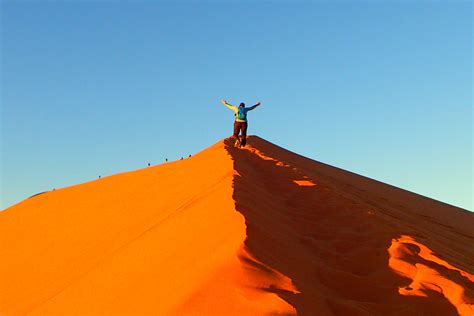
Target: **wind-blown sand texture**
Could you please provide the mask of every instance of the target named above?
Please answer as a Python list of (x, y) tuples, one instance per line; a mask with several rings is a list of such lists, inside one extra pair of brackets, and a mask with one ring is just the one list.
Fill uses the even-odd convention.
[(473, 213), (367, 178), (305, 158), (253, 136), (246, 149), (233, 149), (231, 138), (221, 141), (191, 158), (116, 175), (34, 196), (0, 213), (0, 315), (342, 315), (474, 315), (474, 217)]

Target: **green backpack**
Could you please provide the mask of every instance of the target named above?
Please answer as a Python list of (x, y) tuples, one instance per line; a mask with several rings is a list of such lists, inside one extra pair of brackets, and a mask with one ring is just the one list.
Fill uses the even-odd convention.
[(244, 107), (240, 107), (239, 106), (238, 111), (236, 115), (237, 119), (242, 120), (246, 120), (246, 111)]

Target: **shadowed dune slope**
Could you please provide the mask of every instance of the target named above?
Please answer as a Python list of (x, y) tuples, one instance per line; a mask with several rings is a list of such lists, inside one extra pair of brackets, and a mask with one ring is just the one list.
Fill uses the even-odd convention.
[(86, 183), (33, 196), (0, 213), (0, 315), (318, 315), (473, 315), (474, 291), (474, 216), (470, 212), (339, 169), (297, 155), (253, 135), (246, 150), (233, 148), (231, 138), (221, 141), (191, 158), (107, 177)]
[(246, 246), (256, 259), (291, 279), (296, 289), (293, 293), (273, 286), (265, 290), (277, 294), (295, 307), (299, 315), (474, 315), (474, 216), (470, 212), (364, 177), (305, 158), (254, 136), (249, 138), (249, 146), (244, 150), (233, 149), (229, 140), (227, 148), (234, 160), (234, 168), (238, 174), (234, 179), (234, 198), (237, 210), (245, 216), (247, 231)]

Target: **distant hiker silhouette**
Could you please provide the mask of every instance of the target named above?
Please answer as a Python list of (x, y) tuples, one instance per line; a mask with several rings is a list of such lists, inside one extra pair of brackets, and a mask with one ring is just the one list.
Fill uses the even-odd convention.
[[(234, 127), (233, 136), (236, 138), (235, 147), (244, 147), (246, 144), (246, 136), (248, 124), (247, 119), (247, 112), (252, 110), (259, 106), (262, 103), (258, 102), (254, 105), (250, 107), (245, 107), (245, 103), (241, 103), (238, 107), (227, 103), (223, 98), (220, 102), (230, 109), (234, 111), (235, 115)], [(239, 132), (242, 135), (239, 139)]]

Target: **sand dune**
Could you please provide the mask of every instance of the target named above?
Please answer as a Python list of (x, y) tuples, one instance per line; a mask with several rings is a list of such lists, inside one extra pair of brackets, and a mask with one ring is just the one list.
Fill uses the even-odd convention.
[(474, 215), (467, 211), (370, 179), (302, 157), (254, 136), (250, 137), (248, 149), (233, 149), (230, 139), (221, 141), (191, 158), (116, 175), (34, 196), (0, 213), (0, 315), (329, 315), (474, 315)]

